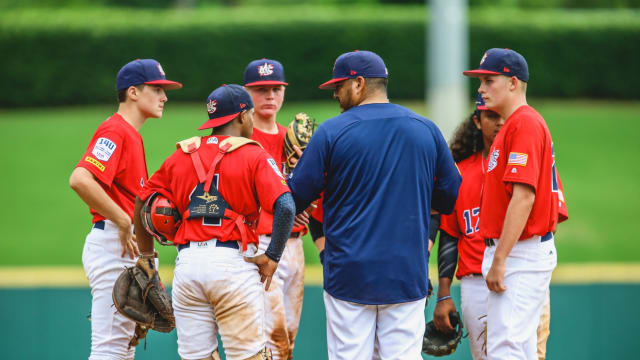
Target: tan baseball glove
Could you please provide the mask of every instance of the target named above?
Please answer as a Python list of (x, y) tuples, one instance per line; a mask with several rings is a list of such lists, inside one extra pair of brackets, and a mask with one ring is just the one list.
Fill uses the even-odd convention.
[(302, 112), (297, 114), (296, 113), (294, 120), (288, 125), (286, 134), (284, 140), (284, 152), (286, 156), (285, 173), (289, 174), (295, 166), (297, 162), (291, 160), (299, 158), (293, 146), (297, 146), (300, 150), (304, 150), (308, 144), (316, 127), (315, 120), (310, 118), (306, 113)]

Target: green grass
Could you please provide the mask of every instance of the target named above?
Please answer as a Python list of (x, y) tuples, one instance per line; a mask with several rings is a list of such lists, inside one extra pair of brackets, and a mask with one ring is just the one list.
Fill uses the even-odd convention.
[[(87, 207), (68, 186), (69, 175), (85, 150), (96, 127), (117, 108), (105, 106), (9, 110), (0, 110), (0, 146), (2, 175), (0, 179), (0, 195), (3, 200), (0, 216), (5, 235), (0, 244), (0, 265), (80, 265), (83, 241), (90, 227), (90, 217)], [(635, 211), (640, 199), (637, 181), (640, 177), (640, 168), (636, 165), (640, 147), (636, 134), (640, 128), (640, 102), (549, 101), (529, 100), (546, 118), (554, 138), (557, 160), (567, 198), (570, 220), (559, 226), (557, 244), (560, 262), (637, 262), (640, 248), (635, 227), (637, 220)], [(195, 130), (207, 118), (202, 104), (168, 103), (163, 119), (150, 119), (142, 129), (150, 174), (156, 170), (167, 156), (173, 152), (175, 141), (203, 133)], [(305, 103), (286, 103), (278, 119), (286, 124), (296, 112), (305, 111), (320, 120), (337, 115), (339, 106), (334, 101)], [(317, 263), (317, 254), (310, 240), (305, 239), (305, 249), (308, 263)], [(171, 248), (161, 248), (161, 263), (172, 263), (176, 252)], [(422, 102), (403, 103), (419, 113), (425, 113)]]

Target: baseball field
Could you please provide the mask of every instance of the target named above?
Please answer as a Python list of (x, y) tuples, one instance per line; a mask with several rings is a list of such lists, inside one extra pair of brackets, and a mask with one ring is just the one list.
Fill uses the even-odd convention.
[[(548, 359), (624, 359), (635, 358), (630, 346), (640, 313), (634, 301), (640, 294), (640, 239), (635, 231), (638, 222), (636, 210), (640, 202), (638, 155), (640, 147), (636, 134), (640, 131), (640, 102), (582, 100), (560, 101), (530, 98), (529, 103), (537, 108), (547, 120), (554, 140), (557, 164), (565, 190), (570, 219), (559, 226), (556, 241), (559, 264), (552, 281), (552, 321)], [(86, 316), (90, 309), (90, 292), (82, 271), (81, 256), (84, 238), (91, 225), (88, 209), (68, 186), (69, 176), (97, 125), (115, 110), (115, 105), (78, 107), (34, 108), (12, 110), (0, 109), (0, 147), (2, 170), (0, 193), (4, 203), (0, 211), (5, 236), (0, 246), (0, 319), (4, 324), (0, 333), (0, 358), (81, 359), (88, 355), (90, 331)], [(150, 175), (173, 150), (175, 141), (200, 134), (196, 129), (206, 118), (204, 104), (168, 102), (163, 119), (150, 119), (142, 130)], [(315, 249), (309, 239), (305, 238), (305, 253), (308, 266), (306, 295), (300, 332), (294, 353), (298, 359), (325, 359), (324, 314), (321, 292), (321, 273)], [(338, 114), (338, 104), (332, 101), (316, 102), (286, 102), (278, 117), (279, 122), (287, 124), (296, 112), (304, 111), (320, 121)], [(175, 333), (167, 335), (151, 334), (146, 351), (139, 347), (139, 359), (177, 359)], [(159, 248), (164, 280), (170, 284), (172, 266), (176, 253), (172, 247)], [(429, 113), (422, 102), (399, 102), (422, 114)], [(451, 359), (471, 358), (464, 339), (460, 349)], [(621, 344), (604, 353), (601, 344)]]

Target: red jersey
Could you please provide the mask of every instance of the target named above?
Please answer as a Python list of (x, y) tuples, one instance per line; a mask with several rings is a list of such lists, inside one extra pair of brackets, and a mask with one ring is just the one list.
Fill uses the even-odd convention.
[(484, 165), (487, 161), (482, 158), (482, 152), (478, 152), (456, 164), (462, 174), (462, 182), (460, 186), (459, 193), (453, 213), (449, 215), (441, 215), (441, 221), (440, 228), (448, 234), (458, 239), (458, 251), (459, 257), (456, 275), (459, 278), (473, 274), (481, 274), (481, 268), (485, 247), (484, 238), (480, 236), (479, 230), (480, 208)]
[(557, 196), (558, 208), (558, 223), (565, 221), (569, 218), (565, 200), (563, 187), (561, 181), (557, 168), (556, 166), (556, 171), (558, 190), (554, 195)]
[[(276, 134), (272, 134), (264, 132), (254, 127), (251, 139), (260, 143), (276, 162), (279, 166), (280, 171), (283, 171), (286, 160), (286, 157), (284, 153), (284, 140), (287, 130), (287, 128), (277, 123), (276, 124), (278, 131)], [(260, 234), (271, 234), (272, 232), (273, 214), (269, 211), (261, 211), (259, 219), (257, 233)], [(306, 230), (306, 226), (294, 226), (291, 232), (301, 232)]]
[(324, 192), (322, 192), (319, 199), (316, 202), (316, 208), (312, 211), (311, 216), (316, 220), (321, 223), (323, 222), (323, 196)]
[[(110, 198), (133, 219), (133, 214), (136, 196), (140, 193), (148, 177), (143, 140), (138, 131), (121, 116), (115, 113), (100, 125), (93, 136), (84, 155), (76, 166), (84, 168), (92, 173)], [(93, 209), (90, 209), (94, 223), (106, 219), (100, 214)]]
[[(482, 158), (480, 151), (457, 164), (463, 179), (460, 187), (459, 194), (453, 213), (449, 215), (442, 215), (440, 229), (458, 239), (458, 249), (459, 257), (456, 275), (458, 279), (471, 274), (481, 274), (481, 268), (485, 248), (484, 239), (479, 232), (480, 207), (485, 164), (487, 160)], [(557, 173), (558, 185), (557, 199), (559, 206), (558, 223), (569, 219), (559, 174)]]
[[(225, 154), (219, 164), (212, 183), (235, 212), (244, 215), (249, 215), (257, 212), (261, 208), (273, 213), (273, 206), (278, 197), (289, 190), (275, 162), (263, 148), (249, 144)], [(153, 174), (139, 197), (144, 201), (155, 192), (160, 192), (169, 198), (177, 207), (181, 214), (185, 214), (189, 204), (189, 198), (199, 182), (190, 155), (179, 149), (165, 161), (157, 172)], [(218, 219), (211, 221), (206, 218), (187, 219), (183, 215), (183, 222), (175, 236), (174, 244), (184, 244), (190, 241), (203, 241), (216, 238), (222, 241), (241, 241), (241, 234), (233, 219)], [(205, 136), (198, 151), (206, 172), (219, 150), (218, 143), (229, 136)], [(255, 233), (247, 243), (258, 243)]]
[(513, 183), (527, 184), (533, 187), (536, 195), (531, 212), (519, 240), (527, 239), (535, 235), (544, 235), (550, 231), (555, 231), (558, 220), (558, 203), (557, 199), (558, 185), (551, 135), (542, 116), (530, 106), (525, 105), (518, 108), (506, 121), (494, 140), (490, 151), (482, 196), (481, 206), (483, 213), (480, 223), (480, 233), (483, 238), (500, 238), (508, 205), (512, 195)]

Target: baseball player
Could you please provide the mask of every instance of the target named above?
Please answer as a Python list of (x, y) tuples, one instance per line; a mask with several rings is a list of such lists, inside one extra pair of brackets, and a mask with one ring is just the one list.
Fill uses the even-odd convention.
[(128, 349), (129, 340), (134, 333), (135, 323), (114, 310), (112, 298), (113, 285), (125, 266), (133, 266), (138, 250), (132, 230), (132, 222), (135, 196), (139, 193), (148, 177), (143, 142), (139, 130), (148, 118), (161, 118), (166, 100), (165, 90), (182, 88), (180, 83), (167, 80), (160, 64), (152, 59), (131, 61), (121, 68), (116, 79), (119, 104), (118, 111), (102, 123), (95, 132), (85, 153), (70, 176), (70, 186), (89, 207), (93, 218), (93, 226), (85, 241), (82, 258), (83, 266), (91, 288), (92, 297), (91, 324), (92, 334), (90, 359), (134, 359), (135, 348)]
[[(174, 273), (172, 296), (178, 339), (178, 351), (182, 359), (219, 359), (216, 334), (220, 333), (227, 359), (267, 359), (264, 313), (265, 294), (260, 282), (268, 289), (285, 247), (285, 243), (291, 231), (295, 209), (290, 192), (277, 164), (259, 144), (249, 139), (253, 129), (253, 104), (250, 96), (242, 86), (232, 84), (217, 88), (208, 97), (207, 108), (210, 119), (198, 129), (213, 129), (211, 136), (192, 138), (179, 143), (180, 148), (166, 160), (145, 186), (136, 202), (136, 210), (141, 209), (144, 201), (157, 191), (173, 202), (183, 217), (174, 240), (179, 252)], [(272, 228), (272, 240), (264, 253), (256, 256), (258, 240), (256, 232), (259, 208), (273, 213)], [(137, 210), (135, 223), (141, 257), (153, 257), (153, 238), (144, 230)]]
[[(480, 204), (483, 179), (491, 143), (504, 123), (504, 119), (494, 112), (487, 109), (479, 94), (476, 104), (476, 109), (458, 129), (450, 146), (453, 156), (462, 174), (463, 179), (454, 211), (451, 215), (445, 215), (441, 217), (438, 259), (439, 276), (438, 299), (434, 312), (434, 323), (438, 329), (444, 332), (453, 331), (448, 314), (457, 310), (450, 295), (450, 287), (454, 272), (461, 283), (461, 304), (463, 319), (469, 335), (469, 342), (472, 356), (476, 360), (486, 358), (484, 333), (486, 329), (487, 299), (489, 291), (481, 273), (482, 260), (485, 249), (484, 239), (479, 236), (477, 224), (480, 216)], [(546, 338), (543, 334), (548, 334), (548, 318), (546, 326), (539, 326), (539, 337), (546, 345)], [(544, 360), (545, 352), (539, 352), (539, 356)]]
[(488, 109), (495, 112), (505, 119), (505, 124), (495, 138), (490, 149), (483, 185), (481, 203), (482, 215), (479, 222), (479, 231), (486, 244), (482, 265), (482, 272), (490, 292), (487, 301), (487, 353), (489, 359), (537, 359), (536, 342), (536, 330), (538, 322), (530, 319), (539, 319), (546, 296), (552, 272), (557, 263), (557, 255), (553, 236), (558, 220), (558, 184), (551, 136), (543, 117), (526, 103), (526, 89), (529, 78), (528, 66), (523, 56), (513, 50), (494, 48), (485, 52), (478, 69), (463, 72), (466, 76), (479, 77), (481, 82), (478, 90)]
[(421, 346), (425, 326), (424, 309), (427, 292), (427, 248), (430, 207), (447, 214), (452, 212), (461, 178), (439, 129), (430, 121), (401, 106), (390, 103), (387, 96), (387, 69), (381, 57), (371, 51), (356, 51), (343, 54), (336, 59), (332, 79), (322, 84), (321, 88), (334, 89), (333, 96), (339, 102), (342, 113), (319, 126), (290, 177), (289, 183), (298, 211), (305, 209), (324, 192), (323, 200), (325, 244), (323, 267), (324, 277), (324, 298), (327, 320), (328, 359), (372, 359), (376, 342), (381, 359), (421, 359)]
[[(304, 254), (301, 237), (307, 228), (303, 225), (293, 228), (286, 245), (285, 250), (266, 296), (266, 315), (267, 343), (272, 352), (274, 359), (291, 359), (295, 338), (298, 331), (303, 299), (304, 287)], [(244, 73), (244, 86), (250, 94), (254, 104), (254, 130), (251, 138), (260, 143), (276, 162), (280, 169), (284, 169), (286, 158), (284, 152), (284, 139), (287, 129), (276, 122), (277, 113), (282, 106), (287, 84), (282, 64), (275, 60), (261, 59), (249, 62)], [(267, 211), (262, 211), (258, 222), (259, 246), (260, 252), (264, 252), (270, 243), (272, 234), (272, 214)]]

